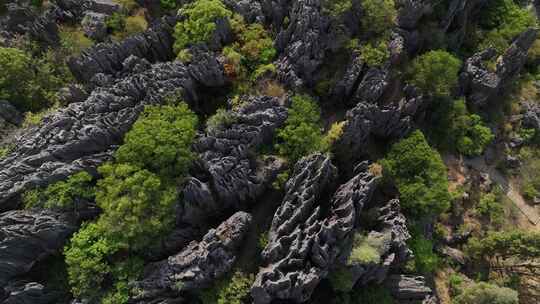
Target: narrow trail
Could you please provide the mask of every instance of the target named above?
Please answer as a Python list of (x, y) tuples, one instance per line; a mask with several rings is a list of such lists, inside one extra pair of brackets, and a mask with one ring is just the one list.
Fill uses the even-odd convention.
[[(493, 165), (487, 165), (483, 157), (477, 157), (475, 158), (467, 158), (463, 159), (463, 165), (469, 166), (478, 171), (488, 173), (492, 181), (500, 185), (506, 195), (514, 205), (518, 208), (521, 213), (536, 230), (540, 230), (540, 211), (538, 207), (535, 207), (528, 204), (520, 193), (517, 186), (514, 181), (506, 177)], [(445, 156), (445, 163), (449, 158), (451, 156)]]

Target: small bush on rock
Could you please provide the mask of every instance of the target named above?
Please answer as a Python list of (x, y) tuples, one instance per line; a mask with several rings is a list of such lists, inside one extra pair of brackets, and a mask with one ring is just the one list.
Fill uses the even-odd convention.
[(215, 22), (219, 19), (224, 18), (230, 18), (232, 14), (220, 0), (198, 0), (183, 7), (178, 13), (186, 18), (176, 24), (174, 33), (175, 41), (174, 48), (177, 53), (191, 44), (208, 41), (216, 28)]

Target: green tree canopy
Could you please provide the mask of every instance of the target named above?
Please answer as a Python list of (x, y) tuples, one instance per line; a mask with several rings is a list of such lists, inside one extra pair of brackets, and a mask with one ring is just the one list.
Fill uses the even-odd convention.
[(441, 50), (434, 51), (431, 51), (418, 57), (413, 61), (411, 75), (411, 83), (415, 85), (425, 93), (434, 96), (446, 96), (450, 95), (451, 91), (458, 83), (458, 74), (462, 63), (460, 59), (445, 51)]
[(421, 131), (417, 130), (408, 137), (393, 145), (386, 157), (381, 162), (384, 171), (384, 175), (394, 180), (399, 191), (402, 205), (408, 213), (420, 216), (427, 215), (437, 215), (443, 212), (449, 207), (450, 201), (450, 195), (448, 191), (448, 185), (446, 168), (438, 152), (430, 147)]
[(504, 287), (500, 287), (496, 285), (484, 282), (480, 282), (474, 284), (466, 289), (458, 296), (453, 300), (457, 304), (519, 304), (517, 292), (509, 288)]
[(187, 171), (195, 156), (190, 147), (195, 137), (198, 120), (197, 116), (191, 111), (185, 103), (181, 103), (175, 106), (170, 105), (162, 106), (147, 106), (130, 131), (125, 135), (124, 144), (120, 147), (116, 153), (116, 158), (119, 163), (128, 163), (137, 167), (146, 169), (157, 174), (169, 176), (183, 176)]
[(216, 27), (216, 20), (223, 18), (229, 18), (232, 16), (232, 12), (226, 8), (224, 4), (219, 0), (198, 0), (184, 6), (179, 12), (179, 13), (184, 19), (176, 24), (174, 34), (175, 40), (174, 48), (177, 53), (179, 52), (191, 44), (202, 42), (207, 42), (211, 37)]
[(321, 131), (320, 114), (320, 110), (316, 102), (306, 95), (296, 95), (292, 97), (292, 103), (288, 113), (288, 117), (283, 128), (279, 129), (277, 135), (277, 142), (276, 147), (280, 155), (287, 157), (293, 162), (308, 154), (321, 149), (323, 137)]

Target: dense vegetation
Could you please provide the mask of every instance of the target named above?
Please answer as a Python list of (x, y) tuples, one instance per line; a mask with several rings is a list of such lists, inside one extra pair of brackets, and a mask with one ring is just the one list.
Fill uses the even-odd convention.
[[(135, 278), (140, 272), (142, 263), (137, 253), (145, 250), (166, 234), (173, 227), (174, 219), (174, 204), (178, 201), (177, 184), (187, 172), (193, 158), (190, 146), (195, 136), (197, 118), (184, 102), (177, 105), (157, 106), (148, 106), (125, 137), (125, 143), (117, 150), (115, 163), (105, 164), (98, 169), (102, 177), (97, 183), (95, 201), (103, 211), (97, 221), (85, 225), (75, 234), (65, 250), (66, 262), (68, 267), (69, 281), (74, 295), (92, 299), (104, 297), (103, 303), (126, 303), (128, 295), (127, 281)], [(109, 294), (104, 295), (103, 290), (108, 290)], [(114, 256), (126, 256), (119, 259)]]
[[(370, 172), (383, 175), (383, 182), (372, 201), (362, 211), (364, 219), (349, 236), (353, 242), (344, 265), (337, 265), (320, 286), (323, 294), (334, 299), (332, 303), (395, 303), (387, 288), (380, 285), (354, 286), (352, 266), (382, 264), (392, 236), (388, 230), (373, 233), (381, 202), (398, 197), (411, 237), (406, 243), (414, 255), (393, 271), (423, 276), (454, 304), (497, 304), (538, 303), (540, 292), (538, 277), (540, 234), (527, 230), (531, 221), (513, 199), (521, 194), (527, 203), (540, 203), (540, 132), (522, 122), (523, 103), (539, 104), (540, 38), (533, 45), (521, 76), (483, 107), (469, 104), (462, 90), (463, 63), (475, 53), (492, 46), (500, 56), (524, 29), (537, 27), (537, 19), (524, 0), (491, 0), (464, 19), (461, 9), (451, 8), (452, 1), (433, 1), (414, 29), (397, 28), (405, 2), (390, 0), (321, 0), (321, 28), (303, 28), (307, 37), (324, 31), (333, 33), (328, 48), (318, 53), (320, 45), (294, 45), (292, 52), (305, 53), (302, 64), (316, 67), (314, 82), (290, 85), (295, 63), (283, 61), (283, 44), (302, 26), (292, 12), (320, 8), (291, 2), (284, 11), (268, 16), (269, 7), (261, 7), (265, 21), (238, 14), (245, 3), (216, 0), (177, 1), (159, 0), (151, 7), (134, 0), (117, 0), (121, 8), (105, 18), (107, 37), (94, 42), (77, 22), (65, 22), (59, 26), (59, 46), (46, 46), (23, 35), (6, 44), (0, 38), (0, 100), (7, 100), (26, 116), (22, 129), (39, 124), (43, 116), (62, 106), (59, 89), (75, 82), (66, 65), (67, 58), (78, 55), (97, 42), (119, 41), (148, 28), (149, 22), (157, 22), (165, 14), (180, 16), (173, 33), (175, 58), (186, 65), (193, 63), (193, 54), (207, 48), (221, 63), (228, 83), (219, 93), (203, 87), (199, 101), (210, 107), (199, 113), (206, 129), (199, 129), (199, 119), (186, 104), (176, 100), (146, 107), (114, 154), (113, 161), (100, 166), (96, 173), (79, 172), (64, 180), (25, 191), (22, 202), (29, 212), (44, 208), (75, 215), (97, 205), (100, 215), (84, 223), (65, 246), (64, 254), (71, 294), (90, 303), (127, 304), (133, 280), (138, 279), (147, 260), (142, 259), (175, 225), (175, 206), (181, 202), (182, 183), (190, 173), (202, 178), (211, 178), (191, 167), (198, 157), (191, 147), (198, 132), (214, 135), (239, 121), (235, 111), (244, 103), (243, 95), (267, 95), (277, 97), (288, 109), (288, 118), (276, 132), (272, 144), (249, 152), (255, 163), (275, 155), (286, 161), (288, 168), (278, 174), (267, 194), (281, 196), (294, 163), (313, 152), (327, 152), (339, 169), (339, 184), (351, 178), (355, 162), (344, 161), (332, 153), (338, 151), (346, 123), (343, 119), (364, 92), (348, 92), (342, 101), (335, 98), (343, 88), (356, 90), (365, 77), (380, 71), (387, 88), (376, 104), (381, 107), (400, 102), (400, 119), (408, 114), (406, 85), (413, 85), (422, 96), (423, 107), (415, 116), (405, 117), (415, 130), (402, 138), (374, 138), (354, 158), (373, 161)], [(260, 261), (253, 259), (250, 266), (237, 262), (231, 272), (207, 288), (190, 295), (207, 304), (241, 304), (250, 302), (250, 293)], [(16, 149), (8, 139), (0, 142), (0, 160)], [(491, 73), (502, 63), (499, 56), (482, 62)], [(257, 253), (268, 244), (268, 232), (257, 236)], [(51, 1), (32, 0), (33, 11), (41, 12)], [(343, 79), (350, 67), (361, 69), (349, 79)], [(218, 28), (231, 35), (225, 39), (215, 32)], [(452, 9), (456, 9), (454, 20), (447, 20)], [(325, 56), (320, 68), (318, 56)], [(94, 83), (85, 85), (85, 89), (93, 89)], [(370, 83), (360, 90), (371, 90)], [(6, 7), (1, 3), (0, 16)]]
[(407, 212), (416, 217), (430, 215), (437, 215), (447, 210), (450, 204), (450, 195), (448, 191), (448, 182), (446, 176), (446, 168), (438, 152), (430, 147), (421, 131), (415, 131), (408, 137), (393, 145), (388, 154), (381, 162), (386, 176), (394, 180), (399, 192), (403, 207)]

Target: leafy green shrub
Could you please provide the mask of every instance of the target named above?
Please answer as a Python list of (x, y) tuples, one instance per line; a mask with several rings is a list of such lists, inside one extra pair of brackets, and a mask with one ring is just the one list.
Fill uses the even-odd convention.
[(499, 189), (499, 192), (496, 191), (482, 195), (475, 209), (480, 215), (488, 218), (491, 223), (497, 225), (501, 225), (504, 220), (504, 208), (501, 201), (501, 194)]
[(514, 230), (510, 231), (492, 231), (488, 232), (487, 236), (480, 238), (474, 237), (470, 238), (465, 248), (465, 253), (470, 257), (474, 259), (480, 259), (484, 258), (488, 260), (495, 257), (510, 258), (514, 258), (518, 260), (526, 260), (532, 258), (540, 258), (540, 233), (532, 231)]
[(346, 121), (341, 121), (343, 122), (337, 122), (333, 123), (328, 131), (324, 136), (322, 140), (322, 150), (325, 151), (330, 151), (335, 143), (340, 139), (343, 133), (343, 129), (345, 125)]
[(352, 273), (349, 269), (345, 267), (341, 267), (333, 271), (329, 274), (328, 278), (333, 290), (337, 292), (343, 292), (343, 293), (351, 291), (354, 285)]
[(453, 295), (456, 295), (460, 293), (462, 289), (462, 285), (464, 281), (463, 277), (461, 274), (457, 273), (452, 273), (449, 277), (449, 284), (450, 290)]
[(208, 118), (206, 125), (206, 131), (210, 134), (214, 134), (219, 131), (225, 129), (233, 124), (237, 122), (237, 118), (234, 113), (235, 112), (228, 111), (224, 109), (218, 109), (215, 114)]
[(33, 59), (23, 51), (13, 48), (0, 47), (0, 70), (3, 72), (0, 76), (0, 99), (7, 100), (20, 110), (24, 111), (33, 110), (38, 110), (49, 105), (44, 92), (37, 81), (37, 76), (35, 70)]
[(283, 172), (278, 174), (275, 181), (274, 181), (272, 185), (275, 190), (283, 190), (287, 181), (288, 181), (290, 173), (289, 170)]
[(356, 290), (353, 292), (352, 299), (353, 299), (352, 303), (359, 304), (393, 304), (394, 301), (388, 289), (381, 285), (370, 285)]
[(508, 46), (514, 37), (528, 28), (537, 26), (536, 18), (532, 12), (525, 8), (522, 8), (512, 0), (493, 0), (488, 3), (482, 11), (483, 15), (479, 18), (481, 27), (487, 31), (484, 35), (483, 41), (479, 44), (481, 49), (491, 46), (495, 47), (499, 52), (503, 52)]
[(144, 168), (161, 175), (174, 176), (181, 176), (186, 173), (195, 155), (190, 149), (190, 146), (195, 137), (198, 120), (197, 116), (191, 111), (185, 103), (180, 103), (179, 105), (153, 106), (147, 106), (131, 129), (124, 137), (124, 144), (116, 151), (116, 158), (119, 163), (128, 163), (140, 168)]
[(509, 288), (504, 287), (500, 287), (496, 285), (484, 282), (478, 282), (467, 288), (463, 290), (462, 294), (461, 294), (454, 299), (455, 304), (519, 304), (518, 296), (517, 292)]
[(249, 295), (250, 289), (255, 279), (254, 274), (246, 274), (237, 270), (232, 276), (218, 282), (211, 288), (205, 290), (200, 294), (200, 298), (203, 304), (242, 304)]
[(160, 0), (160, 4), (162, 8), (169, 10), (175, 9), (177, 6), (177, 0)]
[(521, 181), (521, 185), (520, 189), (522, 194), (524, 195), (526, 199), (531, 200), (536, 197), (540, 197), (540, 152), (537, 148), (525, 147), (520, 150), (519, 157), (522, 163), (519, 169), (519, 174)]
[(350, 0), (324, 0), (326, 1), (322, 1), (322, 9), (323, 13), (336, 17), (352, 9), (352, 1)]
[(65, 259), (68, 266), (68, 273), (71, 290), (74, 296), (92, 299), (97, 297), (108, 274), (112, 271), (112, 267), (107, 258), (118, 252), (121, 248), (119, 243), (114, 242), (104, 237), (105, 231), (96, 223), (85, 224), (72, 238), (70, 242), (64, 250)]
[(439, 264), (439, 258), (433, 251), (433, 243), (431, 240), (424, 238), (421, 234), (417, 233), (409, 240), (409, 244), (410, 248), (413, 252), (414, 256), (414, 270), (423, 274), (429, 274), (435, 271)]
[(386, 157), (380, 163), (383, 168), (384, 176), (391, 178), (395, 182), (400, 194), (401, 203), (405, 211), (416, 216), (437, 215), (447, 210), (450, 205), (451, 196), (448, 190), (448, 184), (446, 168), (438, 152), (430, 147), (421, 131), (417, 130), (408, 137), (393, 145)]
[(88, 48), (93, 45), (93, 41), (85, 36), (83, 31), (78, 28), (73, 28), (65, 26), (60, 26), (59, 32), (61, 47), (65, 50), (67, 54), (72, 55), (79, 55), (83, 50)]
[(279, 154), (288, 158), (291, 162), (295, 162), (302, 157), (320, 149), (322, 138), (320, 122), (320, 110), (316, 102), (306, 95), (296, 95), (292, 97), (292, 103), (288, 113), (288, 117), (284, 125), (277, 133), (277, 141), (276, 148)]
[(174, 204), (178, 195), (174, 185), (167, 185), (156, 175), (144, 169), (140, 169), (132, 165), (126, 164), (107, 164), (99, 167), (99, 172), (103, 175), (103, 179), (99, 180), (97, 185), (96, 202), (103, 212), (99, 220), (100, 226), (106, 230), (108, 235), (114, 236), (114, 240), (125, 242), (135, 249), (141, 249), (148, 245), (171, 227), (174, 222)]
[(415, 85), (419, 88), (426, 94), (437, 96), (446, 96), (450, 94), (452, 89), (458, 84), (458, 73), (461, 67), (461, 60), (446, 51), (438, 50), (436, 51), (431, 51), (418, 57), (413, 61), (412, 68), (412, 76), (411, 83)]
[(379, 35), (384, 33), (391, 29), (394, 26), (397, 15), (397, 11), (393, 0), (363, 0), (361, 4), (364, 15), (361, 19), (361, 25), (364, 32)]
[(208, 41), (216, 28), (215, 22), (219, 19), (224, 18), (230, 18), (232, 14), (220, 0), (198, 0), (184, 6), (178, 13), (186, 18), (176, 24), (174, 33), (175, 41), (174, 48), (177, 53), (191, 44)]
[(381, 66), (383, 64), (389, 59), (390, 55), (386, 41), (381, 41), (377, 43), (368, 43), (363, 45), (360, 49), (360, 59), (368, 65), (373, 67), (377, 66)]
[(381, 256), (385, 242), (388, 242), (389, 235), (385, 234), (374, 234), (372, 233), (366, 236), (361, 234), (355, 234), (354, 239), (353, 248), (348, 260), (348, 264), (354, 264), (358, 263), (363, 264), (378, 264), (381, 260)]
[(473, 114), (469, 114), (464, 100), (462, 99), (452, 102), (440, 101), (440, 106), (438, 110), (439, 114), (436, 119), (438, 120), (436, 129), (438, 133), (437, 139), (443, 147), (454, 148), (459, 152), (468, 156), (476, 156), (482, 154), (485, 148), (494, 138), (494, 136), (489, 128), (483, 122), (479, 115)]
[(77, 201), (81, 200), (92, 200), (95, 196), (95, 190), (93, 184), (93, 177), (85, 171), (83, 171), (69, 177), (66, 181), (61, 181), (51, 184), (43, 190), (35, 189), (30, 191), (23, 197), (23, 201), (26, 208), (40, 207), (47, 208), (70, 209), (74, 209)]
[(106, 18), (106, 25), (108, 29), (112, 32), (121, 32), (125, 30), (126, 24), (126, 15), (123, 14), (118, 12), (116, 12)]
[(252, 80), (256, 80), (265, 75), (275, 75), (277, 70), (274, 64), (270, 63), (268, 64), (259, 65), (255, 70), (252, 75)]
[(243, 31), (238, 34), (238, 42), (236, 42), (234, 47), (248, 60), (248, 65), (255, 66), (259, 64), (267, 64), (271, 62), (275, 56), (277, 52), (273, 45), (273, 40), (269, 35), (262, 25), (258, 23), (248, 25)]

